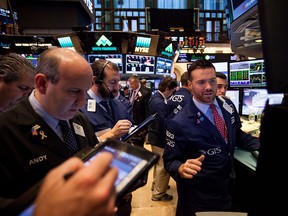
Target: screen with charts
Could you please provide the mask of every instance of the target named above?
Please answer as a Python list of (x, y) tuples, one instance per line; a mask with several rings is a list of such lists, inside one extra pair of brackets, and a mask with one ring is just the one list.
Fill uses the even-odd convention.
[(264, 59), (259, 59), (255, 60), (250, 60), (234, 62), (230, 62), (229, 65), (229, 86), (232, 87), (252, 87), (256, 88), (261, 87), (266, 87), (266, 81), (265, 66)]
[(21, 54), (21, 55), (30, 61), (33, 65), (35, 68), (37, 66), (37, 62), (39, 55), (40, 54)]
[(135, 74), (154, 74), (155, 72), (155, 57), (153, 56), (135, 55), (126, 54), (126, 73)]
[(173, 63), (171, 59), (164, 58), (160, 57), (157, 57), (156, 72), (156, 74), (161, 75), (169, 75), (171, 74), (172, 64)]
[(114, 63), (119, 67), (120, 73), (123, 73), (123, 57), (122, 59), (123, 55), (121, 54), (88, 54), (88, 61), (91, 65), (94, 61), (101, 59), (102, 59), (113, 62)]
[(238, 113), (239, 113), (239, 108), (240, 102), (239, 104), (240, 94), (240, 90), (238, 89), (234, 89), (236, 90), (228, 90), (226, 91), (226, 95), (234, 104)]
[(249, 115), (250, 111), (256, 112), (265, 108), (266, 101), (269, 100), (269, 104), (281, 104), (284, 95), (283, 93), (269, 94), (268, 93), (266, 89), (252, 89), (245, 88), (243, 89), (242, 104), (242, 108), (241, 115)]

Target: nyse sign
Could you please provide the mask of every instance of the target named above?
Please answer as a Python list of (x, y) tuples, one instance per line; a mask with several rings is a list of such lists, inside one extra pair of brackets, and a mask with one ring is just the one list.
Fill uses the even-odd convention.
[(135, 47), (135, 52), (148, 53), (149, 53), (149, 48), (143, 47)]

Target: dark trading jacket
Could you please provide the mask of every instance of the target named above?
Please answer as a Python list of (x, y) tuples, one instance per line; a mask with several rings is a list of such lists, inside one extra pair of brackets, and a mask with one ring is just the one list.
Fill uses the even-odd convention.
[[(0, 196), (14, 198), (18, 196), (44, 177), (51, 169), (60, 164), (70, 157), (65, 145), (66, 145), (59, 137), (34, 110), (27, 99), (21, 102), (13, 109), (0, 114)], [(70, 124), (75, 122), (80, 128), (82, 127), (85, 135), (79, 135), (74, 133), (80, 150), (88, 146), (94, 146), (98, 141), (92, 128), (89, 122), (81, 112), (77, 112), (76, 116), (70, 120)]]
[[(227, 128), (228, 136), (228, 142), (227, 144), (215, 126), (196, 106), (192, 99), (184, 107), (172, 120), (168, 121), (166, 129), (166, 137), (167, 141), (164, 152), (164, 165), (168, 172), (177, 182), (178, 199), (177, 210), (177, 216), (181, 215), (185, 216), (197, 211), (221, 210), (227, 208), (230, 198), (229, 191), (229, 182), (235, 146), (248, 150), (253, 150), (258, 149), (260, 144), (258, 139), (242, 131), (240, 119), (235, 107), (231, 100), (225, 98), (225, 107), (222, 99), (217, 98), (218, 103), (222, 111)], [(202, 154), (206, 155), (204, 161), (202, 162), (201, 171), (191, 179), (186, 179), (178, 177), (178, 167), (188, 159), (198, 158)]]

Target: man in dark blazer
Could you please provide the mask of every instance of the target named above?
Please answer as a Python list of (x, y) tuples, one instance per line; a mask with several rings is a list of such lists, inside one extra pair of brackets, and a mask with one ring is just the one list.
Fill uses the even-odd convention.
[[(163, 157), (165, 168), (176, 181), (178, 198), (176, 216), (193, 215), (199, 211), (231, 211), (230, 177), (233, 165), (234, 153), (235, 147), (240, 147), (247, 150), (256, 150), (260, 148), (260, 143), (258, 139), (242, 131), (240, 118), (232, 101), (226, 98), (216, 96), (217, 86), (215, 68), (212, 63), (206, 60), (198, 60), (191, 65), (188, 70), (189, 87), (193, 91), (193, 96), (179, 113), (167, 123), (166, 132), (166, 144)], [(223, 134), (217, 129), (216, 124), (221, 118), (225, 125)], [(210, 107), (211, 105), (216, 107), (218, 112), (217, 121), (215, 122), (215, 117)]]
[[(112, 62), (100, 59), (96, 61), (91, 65), (93, 72), (93, 84), (87, 92), (86, 99), (86, 104), (81, 110), (88, 118), (100, 142), (106, 138), (111, 138), (120, 139), (122, 136), (127, 134), (133, 122), (131, 115), (126, 110), (121, 102), (114, 98), (114, 94), (119, 93), (119, 85), (120, 75), (118, 66)], [(109, 105), (108, 109), (110, 109), (112, 113), (109, 113), (106, 107), (101, 104), (104, 102)]]
[[(0, 116), (0, 196), (7, 198), (16, 198), (44, 177), (50, 170), (66, 160), (83, 148), (92, 148), (98, 141), (88, 120), (78, 109), (85, 104), (85, 99), (86, 91), (91, 87), (92, 73), (92, 69), (85, 59), (80, 55), (72, 50), (61, 48), (55, 48), (44, 51), (40, 56), (38, 63), (37, 74), (35, 75), (34, 82), (35, 89), (28, 98), (18, 104), (12, 109), (2, 112)], [(59, 124), (59, 120), (66, 120), (72, 130), (72, 136), (76, 141), (76, 149), (71, 151), (64, 140)]]
[[(130, 102), (132, 103), (132, 115), (134, 120), (137, 125), (141, 123), (149, 116), (149, 112), (148, 103), (151, 96), (151, 92), (146, 89), (142, 86), (141, 85), (138, 76), (134, 75), (131, 75), (128, 80), (130, 87), (132, 90), (130, 98)], [(146, 136), (144, 135), (136, 141), (132, 142), (137, 146), (144, 147), (144, 144)]]
[(173, 196), (166, 194), (170, 177), (169, 173), (165, 170), (162, 157), (163, 155), (164, 149), (166, 142), (166, 138), (164, 128), (164, 120), (166, 115), (167, 109), (167, 99), (176, 91), (177, 85), (177, 81), (170, 77), (166, 77), (160, 82), (158, 91), (150, 98), (149, 103), (149, 108), (150, 114), (158, 113), (158, 115), (154, 121), (153, 121), (149, 127), (148, 138), (148, 142), (151, 146), (152, 152), (159, 154), (161, 157), (155, 166), (154, 164), (153, 175), (154, 178), (152, 184), (152, 201), (169, 201), (173, 199)]
[[(121, 93), (121, 86), (119, 83), (119, 89), (117, 93), (117, 91), (113, 92), (113, 95), (116, 97), (114, 98), (121, 102), (127, 112), (131, 115), (132, 113), (131, 114), (132, 110), (132, 104), (129, 100), (129, 97), (127, 98), (123, 95)], [(129, 96), (129, 94), (127, 95)]]
[[(101, 59), (93, 62), (91, 66), (93, 71), (93, 84), (91, 88), (87, 91), (86, 100), (86, 104), (81, 110), (88, 118), (97, 136), (99, 141), (103, 141), (104, 139), (109, 138), (119, 139), (128, 133), (131, 126), (133, 122), (131, 115), (127, 111), (121, 102), (114, 98), (117, 93), (119, 93), (119, 85), (120, 75), (118, 66), (115, 63)], [(129, 216), (131, 212), (132, 193), (127, 193), (118, 205), (117, 208), (117, 216)], [(103, 103), (107, 105), (105, 107)]]

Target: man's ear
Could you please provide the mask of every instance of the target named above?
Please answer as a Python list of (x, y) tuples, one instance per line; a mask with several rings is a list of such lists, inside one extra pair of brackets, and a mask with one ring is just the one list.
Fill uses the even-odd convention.
[(36, 74), (34, 79), (35, 81), (35, 89), (36, 87), (39, 91), (39, 92), (43, 94), (46, 93), (47, 86), (47, 82), (48, 82), (45, 74), (38, 73), (40, 74)]

